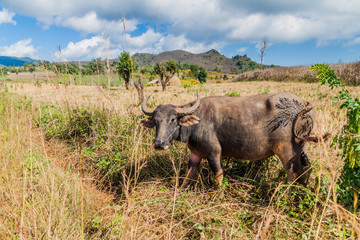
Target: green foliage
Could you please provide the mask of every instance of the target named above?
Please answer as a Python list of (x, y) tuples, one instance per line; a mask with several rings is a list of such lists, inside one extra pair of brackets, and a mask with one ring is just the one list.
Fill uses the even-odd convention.
[(259, 94), (263, 94), (261, 95), (268, 94), (270, 92), (270, 88), (268, 87), (264, 88), (263, 90), (259, 90)]
[(182, 83), (181, 86), (186, 89), (187, 88), (191, 87), (195, 84), (192, 82), (188, 82), (190, 83)]
[[(122, 177), (121, 172), (126, 168), (131, 168), (129, 159), (133, 158), (135, 142), (134, 134), (137, 134), (137, 122), (141, 116), (123, 116), (103, 108), (92, 108), (88, 109), (80, 108), (71, 109), (58, 107), (53, 105), (43, 105), (39, 111), (35, 124), (39, 127), (43, 128), (47, 138), (55, 138), (63, 140), (70, 145), (76, 147), (80, 142), (83, 145), (82, 156), (96, 168), (100, 170), (102, 173), (107, 175), (107, 179), (118, 184)], [(140, 135), (138, 139), (145, 139), (145, 136)], [(146, 147), (144, 151), (148, 151)]]
[(193, 76), (194, 78), (198, 78), (199, 70), (200, 67), (198, 65), (194, 64), (190, 64), (190, 76)]
[(292, 191), (288, 194), (288, 186), (283, 186), (277, 193), (276, 197), (278, 206), (291, 217), (302, 220), (307, 220), (312, 213), (315, 207), (318, 202), (318, 198), (315, 193), (306, 188), (299, 186), (295, 186), (297, 187), (296, 191)]
[(242, 55), (237, 55), (232, 58), (235, 60), (237, 60), (236, 66), (237, 65), (241, 72), (245, 72), (247, 71), (254, 70), (261, 67), (261, 65), (253, 61), (245, 54), (246, 55), (240, 56)]
[(130, 53), (123, 51), (119, 57), (119, 62), (116, 67), (118, 73), (120, 78), (123, 78), (125, 82), (125, 87), (128, 89), (129, 84), (131, 75), (133, 73), (134, 69), (134, 61), (135, 61), (132, 57), (131, 59)]
[(56, 137), (65, 140), (69, 142), (74, 142), (79, 138), (86, 139), (92, 137), (98, 137), (106, 139), (106, 136), (101, 134), (107, 131), (107, 122), (106, 120), (99, 111), (93, 111), (91, 112), (85, 109), (80, 108), (69, 111), (64, 112), (57, 107), (52, 105), (42, 108), (41, 113), (36, 121), (37, 126), (45, 127), (45, 133), (47, 137)]
[(351, 97), (349, 92), (342, 83), (331, 68), (323, 64), (318, 64), (311, 66), (311, 70), (318, 70), (317, 77), (322, 85), (327, 83), (331, 89), (341, 87), (342, 89), (338, 93), (338, 95), (332, 100), (341, 102), (340, 108), (345, 109), (347, 113), (348, 121), (346, 125), (344, 125), (341, 131), (334, 139), (333, 145), (336, 145), (343, 150), (342, 157), (345, 163), (338, 183), (339, 187), (338, 192), (340, 201), (347, 207), (355, 207), (355, 211), (358, 206), (352, 206), (352, 202), (355, 196), (359, 194), (360, 188), (360, 99)]
[(164, 64), (160, 62), (157, 62), (154, 67), (154, 73), (160, 76), (160, 80), (162, 87), (163, 91), (165, 90), (170, 80), (176, 72), (177, 70), (177, 66), (175, 62), (173, 61), (169, 61)]
[(166, 68), (165, 67), (161, 62), (157, 62), (154, 67), (154, 73), (160, 76), (160, 78), (163, 78), (166, 72)]
[(201, 83), (205, 83), (206, 81), (207, 75), (207, 71), (202, 67), (201, 66), (198, 74), (198, 77), (197, 77), (200, 82)]
[(226, 93), (225, 96), (238, 97), (242, 96), (241, 95), (241, 93), (237, 91), (233, 91)]
[(102, 62), (101, 58), (97, 58), (97, 59), (90, 60), (92, 61), (88, 64), (88, 68), (90, 69), (93, 74), (102, 74), (104, 73), (104, 69), (105, 69), (103, 61)]
[(177, 68), (177, 66), (175, 62), (173, 61), (169, 61), (165, 63), (166, 67), (166, 71), (171, 72), (176, 72)]
[(318, 70), (317, 77), (320, 81), (320, 84), (323, 85), (327, 83), (329, 85), (331, 89), (339, 87), (344, 87), (340, 80), (335, 73), (335, 71), (326, 65), (322, 64), (315, 64), (310, 67), (310, 70)]

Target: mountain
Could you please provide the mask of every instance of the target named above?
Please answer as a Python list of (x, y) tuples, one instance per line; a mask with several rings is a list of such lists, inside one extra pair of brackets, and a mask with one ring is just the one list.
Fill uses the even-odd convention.
[(216, 69), (221, 71), (225, 73), (238, 73), (249, 70), (261, 67), (259, 64), (253, 61), (248, 57), (246, 55), (242, 56), (238, 55), (232, 58), (228, 58), (213, 49), (203, 53), (196, 54), (181, 50), (167, 51), (159, 54), (137, 53), (132, 56), (135, 58), (137, 64), (141, 67), (148, 66), (153, 66), (157, 62), (161, 62), (174, 61), (182, 64), (187, 63), (191, 63), (196, 64), (203, 67), (208, 70), (212, 70)]
[(31, 64), (35, 62), (40, 62), (39, 60), (35, 60), (27, 57), (20, 58), (16, 57), (4, 56), (0, 56), (0, 65), (7, 66), (5, 67), (14, 66), (23, 66), (25, 64)]

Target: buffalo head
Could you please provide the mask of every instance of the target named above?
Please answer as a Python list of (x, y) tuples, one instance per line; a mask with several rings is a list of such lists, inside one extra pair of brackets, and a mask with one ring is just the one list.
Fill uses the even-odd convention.
[(142, 111), (147, 115), (151, 117), (149, 118), (141, 119), (139, 123), (144, 126), (150, 128), (156, 127), (156, 134), (153, 146), (156, 150), (168, 149), (173, 141), (178, 139), (180, 135), (180, 127), (188, 127), (193, 125), (199, 123), (200, 119), (196, 116), (192, 114), (199, 108), (200, 104), (200, 98), (198, 95), (196, 102), (182, 106), (177, 106), (169, 104), (157, 106), (155, 109), (151, 109), (147, 106), (147, 102), (150, 96), (142, 101)]

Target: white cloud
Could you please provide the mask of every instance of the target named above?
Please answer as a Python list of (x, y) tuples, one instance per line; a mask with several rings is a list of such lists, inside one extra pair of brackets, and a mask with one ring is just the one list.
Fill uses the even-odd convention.
[[(99, 17), (95, 11), (92, 11), (81, 17), (75, 16), (64, 18), (59, 16), (54, 19), (55, 24), (59, 26), (67, 27), (75, 30), (84, 34), (98, 34), (104, 31), (113, 35), (117, 35), (122, 34), (124, 30), (123, 25), (123, 19), (117, 20), (108, 20), (99, 18)], [(135, 20), (127, 20), (126, 23), (126, 31), (133, 31), (136, 29), (137, 21)]]
[(159, 33), (155, 33), (152, 28), (147, 30), (148, 31), (137, 37), (132, 37), (123, 33), (121, 36), (116, 42), (112, 41), (112, 38), (109, 38), (109, 42), (105, 45), (105, 39), (103, 35), (98, 35), (82, 40), (78, 42), (69, 42), (67, 46), (61, 50), (61, 55), (58, 53), (54, 54), (57, 60), (72, 60), (80, 58), (83, 59), (92, 59), (100, 57), (104, 59), (106, 58), (106, 54), (108, 54), (109, 58), (116, 58), (123, 51), (129, 51), (133, 53), (138, 52), (155, 52), (154, 46), (151, 44), (156, 44), (161, 40), (163, 36)]
[(37, 59), (39, 58), (38, 51), (32, 44), (31, 45), (32, 39), (30, 38), (28, 39), (21, 40), (12, 45), (8, 46), (0, 46), (0, 55), (5, 56), (24, 57), (31, 57)]
[(56, 60), (72, 60), (79, 59), (79, 57), (84, 60), (85, 59), (93, 59), (101, 57), (102, 59), (106, 59), (106, 54), (108, 54), (109, 58), (116, 58), (119, 53), (118, 51), (111, 48), (107, 49), (108, 42), (105, 46), (105, 40), (103, 36), (99, 35), (74, 43), (75, 42), (70, 42), (65, 48), (61, 50), (61, 54), (58, 52), (55, 53)]
[(141, 35), (136, 37), (132, 37), (129, 35), (127, 35), (130, 47), (133, 48), (140, 49), (148, 46), (152, 46), (153, 44), (158, 42), (164, 36), (160, 33), (156, 33), (153, 29), (148, 29), (146, 32)]
[(202, 52), (207, 51), (214, 48), (217, 49), (223, 47), (223, 44), (219, 42), (215, 42), (211, 44), (208, 45), (201, 42), (195, 42), (190, 40), (185, 37), (185, 35), (176, 36), (172, 35), (168, 35), (168, 36), (162, 38), (156, 45), (157, 52), (173, 50), (179, 50), (179, 49), (187, 51), (194, 53), (198, 53)]
[(264, 47), (264, 44), (266, 44), (265, 47), (266, 49), (270, 47), (272, 44), (268, 39), (267, 37), (263, 37), (260, 41), (259, 40), (255, 46), (255, 48), (257, 48), (259, 50)]
[(353, 39), (349, 41), (348, 41), (343, 45), (347, 46), (351, 46), (360, 44), (360, 37), (357, 37)]
[(122, 31), (122, 10), (128, 20), (127, 25), (129, 32), (135, 30), (138, 23), (151, 22), (157, 24), (171, 24), (168, 34), (176, 36), (184, 35), (188, 39), (195, 42), (202, 42), (207, 44), (220, 41), (230, 42), (239, 41), (256, 41), (266, 34), (272, 42), (301, 42), (309, 39), (326, 40), (348, 40), (360, 34), (360, 25), (355, 23), (360, 22), (360, 1), (348, 0), (341, 1), (327, 0), (312, 1), (308, 0), (298, 1), (278, 0), (271, 1), (265, 0), (247, 0), (241, 1), (219, 0), (185, 0), (181, 1), (173, 0), (166, 1), (160, 0), (149, 1), (145, 0), (136, 0), (132, 1), (120, 0), (94, 1), (82, 0), (75, 1), (65, 0), (60, 3), (56, 0), (34, 0), (30, 2), (23, 0), (4, 0), (5, 4), (22, 14), (37, 17), (39, 21), (47, 25), (54, 24), (71, 28), (83, 33), (99, 34), (102, 28), (113, 34), (115, 40)]
[(235, 52), (242, 54), (240, 53), (243, 53), (247, 51), (247, 48), (245, 47), (243, 47), (239, 49)]
[(4, 7), (4, 10), (3, 8), (1, 12), (0, 10), (0, 25), (3, 24), (8, 23), (12, 23), (10, 24), (16, 25), (16, 23), (13, 19), (13, 18), (15, 15), (15, 13), (14, 12), (10, 12), (6, 9)]
[(165, 36), (159, 33), (157, 33), (152, 29), (148, 29), (146, 32), (139, 36), (133, 37), (124, 34), (122, 40), (119, 42), (115, 42), (107, 43), (109, 49), (106, 49), (104, 36), (100, 35), (97, 35), (87, 39), (82, 40), (78, 42), (70, 42), (65, 48), (61, 49), (61, 55), (57, 52), (55, 54), (56, 60), (77, 60), (79, 57), (84, 60), (88, 58), (88, 60), (100, 57), (105, 60), (107, 53), (110, 59), (117, 58), (122, 51), (130, 51), (132, 55), (137, 52), (145, 52), (158, 53), (176, 49), (180, 49), (196, 53), (203, 52), (213, 48), (218, 49), (222, 47), (223, 43), (214, 43), (209, 45), (199, 42), (194, 42), (189, 40), (184, 36), (175, 36), (171, 35)]
[(206, 50), (210, 47), (222, 47), (228, 44), (244, 42), (257, 42), (265, 35), (273, 43), (287, 42), (294, 43), (315, 39), (320, 46), (334, 42), (357, 42), (356, 38), (360, 35), (360, 12), (360, 1), (350, 0), (337, 1), (333, 0), (296, 0), (292, 1), (284, 0), (244, 0), (240, 1), (226, 0), (170, 0), (166, 1), (160, 0), (149, 1), (145, 0), (108, 0), (104, 1), (90, 0), (63, 0), (60, 5), (58, 0), (34, 0), (30, 1), (20, 0), (2, 0), (2, 4), (8, 8), (20, 14), (36, 17), (39, 22), (46, 26), (56, 25), (73, 29), (85, 35), (88, 41), (91, 36), (100, 36), (103, 29), (111, 37), (112, 49), (119, 49), (126, 46), (122, 23), (123, 12), (127, 20), (126, 24), (131, 51), (153, 51), (183, 49), (195, 51)]

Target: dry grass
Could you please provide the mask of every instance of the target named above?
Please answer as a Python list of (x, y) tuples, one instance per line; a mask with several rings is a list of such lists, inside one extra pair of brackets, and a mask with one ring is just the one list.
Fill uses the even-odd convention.
[[(258, 69), (253, 71), (249, 71), (241, 74), (233, 78), (232, 81), (238, 82), (239, 81), (260, 81), (264, 80), (268, 81), (289, 82), (308, 82), (312, 83), (317, 82), (316, 76), (316, 72), (309, 71), (310, 67), (308, 66), (298, 66), (294, 67), (281, 67), (262, 69), (264, 70)], [(356, 62), (352, 63), (342, 64), (337, 64), (331, 65), (331, 68), (334, 69), (337, 75), (347, 85), (351, 85), (356, 86), (360, 85), (360, 62)]]
[[(205, 161), (202, 166), (197, 185), (190, 191), (178, 191), (179, 178), (184, 175), (188, 154), (183, 144), (175, 144), (168, 152), (155, 152), (150, 147), (154, 132), (140, 128), (135, 124), (141, 114), (136, 91), (116, 90), (104, 90), (98, 87), (80, 86), (57, 87), (43, 84), (40, 88), (30, 84), (19, 84), (8, 90), (17, 94), (31, 97), (32, 101), (19, 100), (16, 96), (2, 94), (0, 137), (1, 148), (0, 189), (0, 238), (51, 239), (249, 239), (350, 239), (352, 228), (360, 237), (359, 218), (354, 220), (353, 215), (334, 202), (335, 184), (343, 164), (339, 156), (340, 151), (330, 147), (330, 142), (310, 146), (309, 154), (313, 167), (309, 190), (295, 187), (291, 190), (298, 192), (296, 197), (288, 193), (289, 185), (280, 174), (282, 168), (277, 159), (269, 160), (260, 177), (250, 178), (243, 163), (232, 162), (224, 164), (227, 179), (225, 185), (219, 190), (212, 189), (210, 169)], [(38, 114), (37, 109), (46, 103), (58, 106), (65, 111), (81, 107), (88, 109), (102, 108), (107, 117), (115, 116), (125, 126), (130, 126), (127, 135), (122, 135), (109, 127), (107, 146), (113, 146), (126, 140), (130, 149), (123, 149), (127, 155), (127, 167), (120, 171), (120, 182), (115, 182), (100, 173), (90, 158), (79, 154), (77, 144), (70, 146), (56, 139), (47, 139), (42, 129), (34, 128), (34, 119)], [(244, 82), (239, 83), (207, 84), (185, 89), (181, 87), (170, 87), (163, 93), (160, 88), (151, 87), (145, 88), (145, 95), (153, 94), (151, 105), (163, 103), (182, 104), (196, 98), (197, 91), (202, 97), (237, 92), (243, 96), (270, 92), (291, 91), (315, 103), (318, 116), (317, 136), (329, 132), (336, 135), (347, 118), (330, 99), (337, 93), (317, 84), (278, 82)], [(360, 87), (352, 87), (352, 94), (358, 94)], [(106, 147), (96, 152), (106, 154)]]

